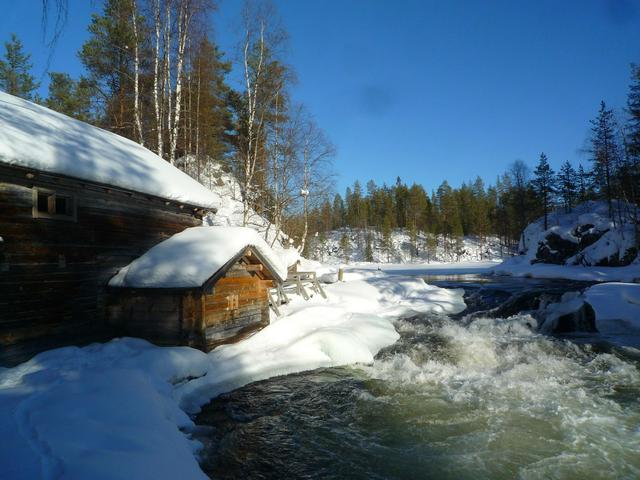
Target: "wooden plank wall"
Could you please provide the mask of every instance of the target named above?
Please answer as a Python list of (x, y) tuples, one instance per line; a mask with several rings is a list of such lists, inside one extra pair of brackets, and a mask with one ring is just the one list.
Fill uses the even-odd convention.
[[(212, 292), (205, 294), (203, 303), (204, 325), (207, 350), (223, 343), (229, 343), (237, 341), (254, 331), (269, 324), (269, 309), (268, 290), (271, 286), (271, 281), (262, 280), (256, 275), (252, 275), (241, 265), (237, 264), (226, 273), (214, 286)], [(237, 308), (229, 308), (229, 296), (236, 295)]]
[[(112, 334), (105, 324), (105, 298), (107, 282), (118, 270), (159, 242), (186, 228), (201, 224), (201, 219), (190, 210), (183, 211), (177, 206), (139, 195), (44, 175), (26, 178), (22, 171), (14, 172), (4, 167), (0, 167), (0, 249), (0, 365), (14, 364), (41, 350), (59, 345), (84, 343), (107, 338)], [(77, 221), (54, 219), (33, 219), (33, 186), (75, 193), (77, 205)]]
[(187, 345), (202, 349), (204, 345), (201, 323), (202, 297), (200, 290), (165, 291), (157, 289), (150, 290), (112, 289), (108, 303), (108, 322), (116, 331), (118, 335), (138, 337), (143, 338), (160, 345)]

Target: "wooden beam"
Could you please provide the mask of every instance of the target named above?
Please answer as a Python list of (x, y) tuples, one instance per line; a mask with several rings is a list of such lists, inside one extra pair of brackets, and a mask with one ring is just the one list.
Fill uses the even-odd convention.
[(256, 272), (260, 271), (260, 273), (263, 269), (263, 265), (261, 264), (246, 264), (248, 265), (243, 265), (246, 270), (250, 272)]

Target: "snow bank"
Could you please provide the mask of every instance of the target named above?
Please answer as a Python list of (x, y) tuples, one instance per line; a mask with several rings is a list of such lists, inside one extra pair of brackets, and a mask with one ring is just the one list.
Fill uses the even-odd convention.
[(15, 368), (0, 370), (0, 434), (4, 440), (0, 453), (0, 478), (25, 479), (44, 478), (139, 479), (205, 478), (194, 456), (199, 446), (189, 439), (188, 432), (193, 423), (185, 412), (194, 413), (214, 396), (256, 380), (316, 368), (371, 361), (380, 349), (395, 342), (398, 336), (393, 326), (393, 319), (417, 311), (459, 312), (465, 308), (462, 291), (442, 289), (425, 284), (421, 279), (386, 275), (380, 272), (371, 272), (369, 278), (326, 286), (329, 301), (315, 296), (308, 303), (296, 298), (284, 308), (285, 315), (244, 342), (219, 348), (208, 354), (186, 347), (162, 348), (137, 339), (123, 339), (82, 348), (70, 347), (46, 352)]
[(634, 262), (630, 265), (618, 267), (593, 266), (555, 265), (539, 263), (535, 264), (530, 264), (528, 259), (524, 256), (519, 256), (507, 260), (491, 269), (489, 273), (497, 275), (501, 275), (532, 278), (555, 279), (563, 279), (581, 281), (608, 282), (614, 281), (631, 282), (640, 279), (640, 264)]
[(152, 152), (130, 140), (53, 111), (25, 100), (0, 92), (0, 162), (107, 184), (207, 208), (216, 208), (220, 203), (220, 197)]
[(113, 287), (154, 288), (181, 288), (198, 287), (202, 285), (228, 262), (248, 247), (252, 247), (266, 262), (278, 279), (284, 280), (287, 275), (287, 265), (266, 243), (256, 230), (244, 227), (208, 227), (204, 226), (186, 229), (155, 246), (143, 255), (122, 269), (110, 280), (109, 285)]
[(594, 309), (596, 316), (596, 325), (599, 332), (606, 334), (623, 334), (633, 332), (640, 333), (640, 284), (624, 283), (604, 283), (589, 288), (584, 292), (585, 299)]
[(205, 370), (206, 354), (190, 348), (159, 348), (141, 340), (123, 339), (84, 348), (70, 347), (45, 352), (18, 367), (0, 372), (0, 433), (3, 439), (3, 447), (0, 451), (0, 478), (23, 479), (50, 478), (80, 479), (185, 478), (205, 478), (193, 454), (196, 447), (179, 429), (191, 426), (192, 422), (172, 398), (172, 383), (186, 375), (203, 374)]

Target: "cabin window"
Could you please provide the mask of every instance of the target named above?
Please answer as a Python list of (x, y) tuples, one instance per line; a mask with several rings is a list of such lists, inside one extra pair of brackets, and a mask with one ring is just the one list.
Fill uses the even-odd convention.
[(234, 310), (238, 309), (239, 299), (238, 295), (236, 294), (232, 294), (228, 296), (227, 297), (227, 310)]
[(33, 188), (33, 218), (44, 218), (70, 220), (76, 221), (76, 205), (75, 198), (72, 194), (64, 192), (59, 192), (51, 190), (38, 188)]

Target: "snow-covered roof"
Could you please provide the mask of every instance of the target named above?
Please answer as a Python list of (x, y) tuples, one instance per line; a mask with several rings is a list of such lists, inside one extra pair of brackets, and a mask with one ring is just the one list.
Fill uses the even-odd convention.
[(209, 209), (217, 208), (220, 203), (220, 197), (149, 150), (130, 140), (22, 99), (0, 91), (0, 162), (101, 183), (123, 188)]
[(189, 228), (158, 244), (127, 266), (121, 269), (109, 282), (109, 286), (116, 287), (145, 288), (191, 288), (200, 287), (230, 261), (235, 258), (247, 248), (251, 248), (265, 263), (267, 268), (281, 281), (287, 277), (287, 268), (285, 262), (273, 251), (256, 230), (245, 227), (210, 227), (205, 226)]

